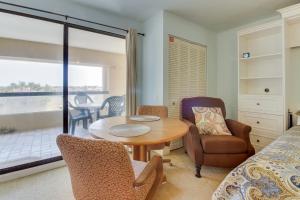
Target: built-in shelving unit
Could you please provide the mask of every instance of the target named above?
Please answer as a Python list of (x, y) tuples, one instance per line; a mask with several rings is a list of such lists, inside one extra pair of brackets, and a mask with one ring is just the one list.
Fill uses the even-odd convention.
[[(252, 131), (250, 135), (251, 141), (257, 151), (258, 151), (277, 137), (283, 133), (284, 121), (284, 82), (283, 47), (282, 24), (281, 20), (279, 20), (259, 26), (240, 31), (238, 35), (239, 79), (239, 104), (238, 108), (240, 121), (252, 126)], [(251, 55), (245, 58), (242, 56), (246, 53)], [(274, 128), (271, 124), (280, 124)]]
[(279, 11), (282, 15), (282, 19), (240, 31), (238, 35), (238, 84), (238, 117), (240, 121), (251, 126), (252, 130), (250, 137), (251, 141), (257, 152), (270, 143), (284, 132), (288, 127), (288, 111), (294, 113), (300, 110), (300, 3), (280, 10)]
[[(286, 113), (289, 111), (293, 113), (297, 112), (300, 108), (300, 4), (298, 4), (279, 10), (282, 15), (282, 19), (284, 28), (284, 43), (285, 73), (286, 80), (285, 83), (285, 103)], [(294, 115), (294, 125), (296, 125), (296, 116)]]
[[(274, 21), (276, 22), (269, 23), (264, 26), (261, 26), (239, 32), (239, 94), (242, 95), (246, 94), (255, 95), (282, 95), (283, 81), (283, 70), (282, 51), (283, 53), (282, 44), (282, 27), (280, 21)], [(249, 53), (251, 57), (244, 58), (243, 55), (245, 53)]]

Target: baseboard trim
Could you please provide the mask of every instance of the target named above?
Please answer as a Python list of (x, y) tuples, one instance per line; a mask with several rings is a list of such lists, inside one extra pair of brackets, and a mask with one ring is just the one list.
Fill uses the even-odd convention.
[(42, 165), (41, 165), (26, 169), (12, 172), (1, 175), (0, 176), (0, 183), (9, 181), (20, 178), (28, 176), (39, 173), (57, 168), (58, 168), (62, 167), (66, 165), (64, 160), (59, 160), (61, 161), (58, 161)]

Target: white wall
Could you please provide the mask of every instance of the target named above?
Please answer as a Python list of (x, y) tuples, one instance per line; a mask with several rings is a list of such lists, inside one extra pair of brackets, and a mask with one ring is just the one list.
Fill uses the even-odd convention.
[(143, 30), (146, 34), (146, 38), (144, 38), (143, 49), (143, 87), (142, 104), (167, 104), (168, 98), (167, 88), (168, 82), (167, 78), (168, 64), (168, 35), (170, 34), (194, 42), (206, 45), (208, 50), (208, 61), (207, 65), (208, 77), (208, 96), (217, 96), (217, 78), (216, 73), (217, 65), (216, 34), (208, 29), (192, 22), (188, 21), (183, 18), (170, 13), (166, 11), (162, 11), (151, 18), (144, 22)]
[(237, 35), (238, 31), (244, 28), (257, 25), (280, 18), (279, 14), (278, 16), (261, 20), (256, 22), (239, 27), (224, 31), (217, 34), (217, 81), (217, 95), (224, 100), (226, 106), (227, 114), (228, 118), (236, 119), (237, 117), (238, 82), (238, 66), (237, 39)]
[(144, 22), (143, 27), (143, 32), (147, 35), (143, 40), (143, 60), (142, 81), (142, 104), (147, 104), (158, 105), (163, 103), (163, 59), (163, 12), (160, 12), (155, 15)]

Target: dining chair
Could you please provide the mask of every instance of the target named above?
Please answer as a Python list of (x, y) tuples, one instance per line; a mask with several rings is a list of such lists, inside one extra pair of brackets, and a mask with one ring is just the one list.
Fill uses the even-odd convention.
[(103, 140), (87, 139), (75, 137), (66, 134), (62, 134), (57, 137), (57, 143), (60, 150), (69, 170), (74, 195), (76, 200), (94, 200), (98, 199), (113, 200), (150, 200), (161, 183), (163, 176), (163, 171), (162, 160), (160, 156), (153, 157), (149, 163), (138, 161), (131, 161), (127, 152), (122, 144)]
[[(160, 106), (146, 105), (142, 105), (137, 108), (137, 115), (152, 115), (157, 116), (161, 118), (167, 118), (168, 116), (168, 108), (165, 106)], [(168, 143), (163, 143), (152, 145), (148, 145), (147, 148), (147, 159), (150, 160), (151, 156), (151, 151), (154, 150), (161, 150), (165, 148), (166, 146), (170, 146), (170, 142), (166, 142)], [(170, 159), (163, 159), (164, 164), (165, 163), (169, 163), (172, 167), (172, 163)]]

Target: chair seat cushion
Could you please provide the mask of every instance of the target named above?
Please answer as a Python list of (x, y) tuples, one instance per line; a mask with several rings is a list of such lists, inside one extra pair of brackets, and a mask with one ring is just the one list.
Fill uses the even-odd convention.
[(201, 142), (203, 149), (204, 153), (217, 154), (224, 154), (239, 153), (243, 153), (247, 152), (247, 143), (242, 139), (234, 136), (220, 135), (202, 135), (201, 138)]
[[(151, 175), (147, 178), (147, 180), (144, 185), (143, 185), (139, 187), (135, 187), (135, 192), (136, 200), (142, 200), (146, 199), (147, 195), (151, 189), (154, 183), (156, 176), (156, 171), (153, 171)], [(134, 171), (135, 177), (136, 180), (138, 177), (143, 171), (147, 164), (148, 163), (144, 162), (132, 160), (132, 166)]]
[(136, 178), (141, 174), (145, 167), (146, 167), (147, 163), (145, 162), (133, 160), (131, 161), (134, 172), (135, 178)]

